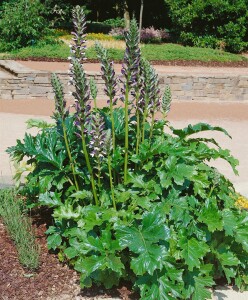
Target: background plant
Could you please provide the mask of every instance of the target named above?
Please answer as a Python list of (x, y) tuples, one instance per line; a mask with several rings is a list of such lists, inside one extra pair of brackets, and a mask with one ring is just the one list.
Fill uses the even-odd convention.
[(45, 6), (38, 0), (19, 0), (14, 2), (4, 2), (2, 8), (2, 12), (0, 18), (0, 37), (2, 51), (7, 51), (35, 44), (39, 40), (43, 38), (48, 32), (48, 22), (46, 19), (46, 13)]
[(222, 43), (223, 47), (228, 51), (238, 53), (247, 49), (248, 35), (247, 26), (246, 26), (248, 19), (247, 0), (228, 1), (222, 0), (218, 1), (214, 0), (209, 0), (205, 1), (201, 0), (165, 0), (168, 6), (170, 15), (172, 20), (172, 30), (184, 45), (191, 45), (203, 47), (220, 48), (219, 44)]
[[(14, 160), (20, 162), (25, 158), (35, 168), (28, 176), (23, 191), (30, 198), (32, 206), (45, 205), (53, 209), (54, 225), (47, 230), (49, 248), (59, 250), (60, 258), (72, 265), (81, 275), (81, 285), (86, 288), (94, 283), (103, 285), (108, 288), (118, 284), (121, 279), (130, 280), (140, 291), (141, 299), (187, 299), (202, 300), (211, 297), (210, 289), (220, 277), (242, 289), (247, 288), (247, 272), (248, 238), (247, 211), (236, 207), (236, 194), (232, 184), (214, 168), (207, 164), (212, 159), (225, 159), (236, 173), (237, 161), (213, 139), (195, 137), (193, 134), (208, 130), (217, 130), (229, 136), (224, 129), (201, 123), (181, 129), (172, 128), (166, 118), (170, 108), (171, 96), (169, 86), (161, 93), (158, 83), (158, 77), (151, 65), (142, 57), (138, 41), (138, 29), (135, 20), (131, 22), (130, 31), (125, 33), (126, 47), (121, 78), (117, 77), (108, 53), (101, 45), (96, 44), (96, 51), (101, 63), (102, 77), (105, 83), (105, 91), (108, 101), (103, 109), (97, 108), (96, 89), (94, 82), (89, 83), (83, 67), (85, 59), (85, 17), (81, 8), (77, 6), (73, 12), (74, 34), (71, 50), (70, 84), (74, 85), (75, 113), (67, 114), (62, 84), (57, 76), (53, 77), (56, 110), (54, 116), (56, 123), (53, 127), (43, 127), (36, 136), (26, 134), (23, 141), (18, 140), (16, 145), (8, 150)], [(155, 120), (156, 113), (162, 110), (164, 117), (160, 120)], [(124, 101), (124, 107), (114, 106), (120, 101)], [(91, 107), (91, 97), (96, 103)]]

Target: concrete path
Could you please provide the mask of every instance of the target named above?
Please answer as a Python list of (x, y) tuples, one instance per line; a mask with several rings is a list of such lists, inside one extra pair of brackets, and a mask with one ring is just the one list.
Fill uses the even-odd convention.
[[(153, 65), (157, 72), (162, 73), (188, 74), (221, 75), (234, 75), (234, 74), (247, 76), (248, 72), (248, 68), (244, 67), (243, 68), (233, 67), (207, 67), (197, 66), (195, 67), (171, 66)], [(54, 62), (32, 61), (16, 61), (24, 66), (34, 70), (41, 71), (60, 71), (65, 72), (63, 71), (68, 71), (69, 67), (69, 62)], [(100, 63), (89, 63), (85, 62), (84, 65), (84, 69), (89, 72), (100, 72)], [(114, 64), (116, 72), (120, 72), (122, 65), (120, 64)]]

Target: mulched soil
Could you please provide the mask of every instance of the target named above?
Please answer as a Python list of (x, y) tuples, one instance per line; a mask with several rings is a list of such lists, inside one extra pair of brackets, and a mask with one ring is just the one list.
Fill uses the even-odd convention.
[[(208, 67), (235, 67), (235, 68), (239, 67), (247, 68), (248, 66), (248, 60), (239, 61), (235, 62), (229, 62), (209, 61), (207, 62), (195, 60), (169, 60), (165, 61), (157, 60), (153, 60), (152, 59), (151, 64), (155, 65), (174, 66), (193, 67), (197, 66)], [(31, 57), (27, 58), (18, 58), (15, 60), (24, 61), (30, 61), (28, 60), (37, 61), (58, 62), (68, 62), (68, 59), (51, 58), (43, 57)], [(95, 59), (87, 59), (87, 63), (99, 63), (99, 60)], [(123, 61), (117, 60), (115, 60), (115, 63), (123, 63)]]
[(118, 288), (107, 291), (101, 288), (96, 287), (89, 289), (81, 290), (79, 284), (79, 275), (65, 264), (60, 263), (56, 255), (48, 251), (46, 244), (46, 237), (45, 233), (49, 220), (45, 217), (47, 211), (39, 211), (33, 218), (33, 228), (37, 238), (37, 243), (41, 246), (40, 263), (40, 267), (36, 272), (32, 272), (23, 268), (19, 263), (16, 250), (14, 244), (10, 238), (1, 220), (0, 221), (0, 239), (1, 243), (0, 252), (0, 300), (37, 300), (41, 299), (52, 300), (88, 300), (93, 299), (97, 300), (104, 299), (121, 299), (126, 300), (137, 299), (137, 296), (133, 295), (129, 288), (124, 285)]

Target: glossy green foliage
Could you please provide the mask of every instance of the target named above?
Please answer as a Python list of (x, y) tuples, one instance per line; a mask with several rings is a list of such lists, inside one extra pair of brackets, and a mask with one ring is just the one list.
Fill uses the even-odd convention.
[[(159, 92), (157, 78), (149, 64), (145, 63), (145, 72), (139, 59), (140, 52), (135, 43), (138, 32), (135, 22), (132, 23), (132, 34), (127, 37), (129, 49), (126, 53), (122, 80), (123, 88), (118, 92), (117, 79), (106, 52), (99, 49), (100, 60), (103, 51), (102, 68), (109, 105), (102, 109), (97, 108), (96, 92), (92, 95), (95, 101), (94, 108), (88, 110), (90, 88), (82, 66), (80, 68), (76, 57), (72, 57), (72, 81), (76, 91), (73, 95), (77, 100), (76, 112), (68, 116), (64, 103), (59, 97), (61, 90), (55, 100), (63, 106), (54, 113), (55, 122), (54, 126), (42, 126), (37, 136), (26, 135), (23, 141), (17, 141), (16, 145), (8, 150), (14, 160), (19, 162), (26, 158), (28, 164), (32, 164), (34, 169), (26, 178), (27, 182), (23, 191), (35, 199), (31, 205), (44, 205), (52, 208), (54, 224), (47, 230), (49, 249), (58, 249), (62, 260), (66, 261), (81, 273), (81, 287), (89, 287), (94, 283), (103, 285), (108, 288), (118, 284), (121, 279), (130, 280), (140, 291), (141, 299), (188, 299), (203, 300), (211, 297), (209, 290), (218, 278), (225, 278), (229, 283), (234, 282), (241, 288), (247, 288), (248, 228), (248, 211), (236, 209), (235, 204), (235, 192), (232, 184), (216, 169), (207, 163), (212, 159), (225, 159), (236, 173), (237, 160), (231, 156), (230, 152), (221, 148), (215, 140), (198, 137), (201, 131), (218, 131), (229, 136), (224, 129), (203, 123), (188, 126), (183, 129), (172, 128), (166, 119), (170, 104), (167, 96), (165, 105), (161, 105), (163, 98)], [(154, 113), (160, 109), (164, 110), (163, 119), (155, 121)], [(120, 94), (125, 100), (125, 108), (115, 106)], [(76, 45), (78, 52), (83, 49), (82, 38)], [(131, 91), (132, 96), (125, 92), (125, 86)], [(127, 163), (127, 172), (125, 177), (125, 163)], [(171, 95), (166, 87), (166, 95)], [(55, 82), (55, 91), (59, 85)], [(76, 17), (81, 14), (78, 10)]]

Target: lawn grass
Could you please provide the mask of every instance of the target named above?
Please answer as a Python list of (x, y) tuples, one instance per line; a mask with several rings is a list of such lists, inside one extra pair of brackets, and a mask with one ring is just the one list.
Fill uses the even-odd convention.
[(33, 233), (30, 219), (23, 213), (22, 206), (22, 202), (17, 196), (15, 190), (11, 189), (2, 189), (0, 192), (0, 216), (3, 220), (4, 223), (10, 236), (14, 242), (17, 250), (19, 260), (22, 265), (30, 270), (34, 270), (38, 268), (39, 264), (39, 247), (36, 243), (34, 233)]
[[(147, 44), (141, 46), (143, 56), (149, 60), (163, 61), (180, 60), (193, 60), (207, 62), (213, 61), (222, 62), (235, 62), (247, 60), (246, 58), (240, 55), (232, 54), (227, 52), (205, 48), (187, 47), (182, 46), (177, 44), (172, 44), (169, 43), (165, 44)], [(2, 54), (1, 59), (11, 59), (42, 58), (67, 59), (70, 54), (69, 46), (64, 43), (60, 44), (48, 45), (43, 45), (43, 44), (31, 47), (28, 47), (13, 51), (7, 54)], [(111, 59), (119, 61), (123, 59), (124, 49), (110, 48), (108, 50)], [(97, 57), (93, 47), (92, 46), (87, 49), (87, 57), (90, 59), (96, 59)]]

